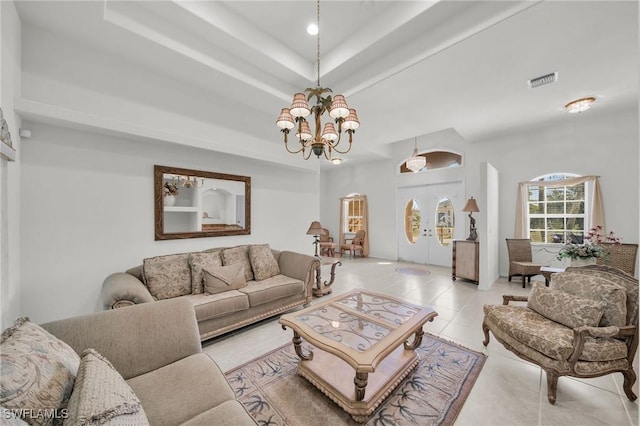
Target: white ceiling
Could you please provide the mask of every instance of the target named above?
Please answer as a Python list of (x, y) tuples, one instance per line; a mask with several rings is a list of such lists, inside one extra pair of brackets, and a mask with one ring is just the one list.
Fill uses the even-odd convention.
[[(358, 110), (361, 126), (356, 133), (353, 151), (344, 157), (355, 163), (388, 156), (389, 144), (453, 128), (469, 142), (480, 143), (495, 136), (564, 119), (563, 105), (573, 99), (594, 95), (598, 100), (588, 115), (638, 107), (638, 2), (601, 1), (395, 1), (361, 0), (356, 1), (322, 1), (320, 6), (321, 84), (347, 96), (350, 106)], [(161, 1), (86, 1), (54, 2), (18, 1), (17, 8), (26, 32), (32, 27), (43, 28), (134, 64), (170, 76), (176, 90), (196, 88), (209, 96), (212, 105), (225, 103), (224, 112), (205, 118), (215, 125), (230, 126), (250, 139), (273, 142), (273, 149), (282, 149), (282, 137), (274, 123), (281, 107), (289, 106), (293, 93), (316, 85), (316, 38), (305, 33), (306, 26), (317, 18), (315, 1)], [(558, 83), (530, 90), (527, 79), (558, 71)], [(166, 108), (172, 109), (168, 98)]]

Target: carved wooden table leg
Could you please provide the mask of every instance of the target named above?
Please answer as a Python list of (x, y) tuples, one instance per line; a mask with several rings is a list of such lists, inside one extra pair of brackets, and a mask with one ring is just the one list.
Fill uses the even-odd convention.
[(424, 333), (423, 329), (419, 328), (414, 334), (414, 338), (412, 343), (404, 342), (404, 348), (407, 350), (414, 350), (420, 346)]
[[(295, 351), (299, 358), (303, 360), (309, 361), (313, 359), (313, 352), (311, 351), (310, 350), (308, 355), (304, 355), (303, 351), (301, 346), (302, 340), (299, 334), (294, 330), (294, 336), (292, 339), (292, 343), (293, 341)], [(286, 326), (282, 325), (283, 330), (286, 330)]]
[(322, 282), (321, 277), (321, 272), (322, 264), (317, 268), (316, 273), (316, 288), (313, 289), (313, 295), (317, 297), (321, 297), (332, 292), (332, 285), (335, 279), (336, 270), (335, 272), (336, 266), (340, 266), (343, 264), (339, 261), (336, 261), (332, 263), (331, 262), (330, 279), (331, 280)]
[(356, 372), (356, 375), (354, 379), (356, 401), (362, 401), (365, 396), (365, 392), (368, 381), (368, 372)]

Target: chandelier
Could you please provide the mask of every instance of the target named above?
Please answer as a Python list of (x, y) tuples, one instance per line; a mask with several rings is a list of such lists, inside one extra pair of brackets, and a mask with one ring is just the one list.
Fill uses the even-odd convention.
[[(285, 148), (290, 153), (294, 154), (301, 153), (305, 160), (309, 159), (312, 153), (319, 158), (322, 154), (328, 160), (332, 160), (332, 150), (344, 155), (350, 151), (352, 143), (352, 136), (360, 125), (355, 108), (349, 108), (343, 95), (330, 96), (333, 90), (320, 86), (320, 31), (317, 35), (317, 87), (304, 89), (306, 93), (295, 93), (290, 108), (282, 108), (276, 124), (284, 135)], [(291, 149), (288, 144), (288, 136), (290, 131), (297, 125), (297, 131), (295, 135), (298, 139), (299, 147)], [(342, 151), (337, 148), (342, 139), (343, 132), (348, 134), (348, 147)], [(329, 121), (322, 125), (322, 117), (326, 111), (338, 126), (337, 132), (333, 122)], [(314, 122), (314, 132), (312, 133), (307, 117), (313, 114)], [(320, 27), (320, 1), (317, 0), (317, 26)], [(315, 105), (310, 107), (308, 102), (315, 98)]]
[(414, 140), (414, 149), (412, 154), (406, 161), (406, 167), (410, 170), (415, 173), (419, 172), (421, 169), (425, 167), (426, 163), (426, 157), (418, 155), (417, 142), (417, 136)]

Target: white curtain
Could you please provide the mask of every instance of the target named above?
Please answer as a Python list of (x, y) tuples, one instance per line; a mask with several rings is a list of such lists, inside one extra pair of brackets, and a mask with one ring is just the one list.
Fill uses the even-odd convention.
[(598, 176), (582, 176), (580, 177), (574, 177), (561, 180), (547, 181), (528, 181), (519, 183), (516, 205), (515, 238), (531, 238), (527, 235), (528, 225), (528, 185), (543, 187), (572, 186), (583, 183), (587, 183), (585, 190), (588, 191), (587, 199), (589, 203), (585, 208), (589, 214), (585, 219), (585, 231), (598, 225), (602, 226), (602, 234), (606, 234), (606, 227), (604, 210), (600, 185)]

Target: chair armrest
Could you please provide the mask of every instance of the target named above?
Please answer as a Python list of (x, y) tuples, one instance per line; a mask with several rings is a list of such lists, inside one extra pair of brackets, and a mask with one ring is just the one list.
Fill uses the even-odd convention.
[(119, 272), (109, 275), (103, 283), (102, 292), (103, 309), (111, 309), (154, 301), (152, 296), (144, 284), (138, 279), (131, 274)]
[(587, 336), (588, 337), (602, 338), (609, 337), (618, 337), (620, 332), (620, 327), (615, 326), (599, 327), (593, 327), (584, 326), (573, 329), (574, 338), (573, 343), (573, 351), (568, 360), (569, 363), (573, 365), (579, 358), (582, 353)]
[(312, 296), (314, 281), (314, 274), (316, 270), (320, 265), (320, 261), (316, 257), (289, 251), (281, 251), (279, 258), (279, 266), (281, 274), (293, 278), (298, 279), (304, 282), (309, 300)]
[(127, 379), (152, 371), (194, 354), (201, 352), (201, 341), (194, 309), (191, 303), (184, 298), (174, 298), (119, 309), (115, 309), (46, 323), (42, 327), (71, 346), (79, 354), (87, 348), (93, 348), (106, 357), (123, 377)]
[(512, 295), (503, 295), (503, 305), (508, 305), (510, 301), (519, 302), (527, 302), (528, 300), (528, 296)]

